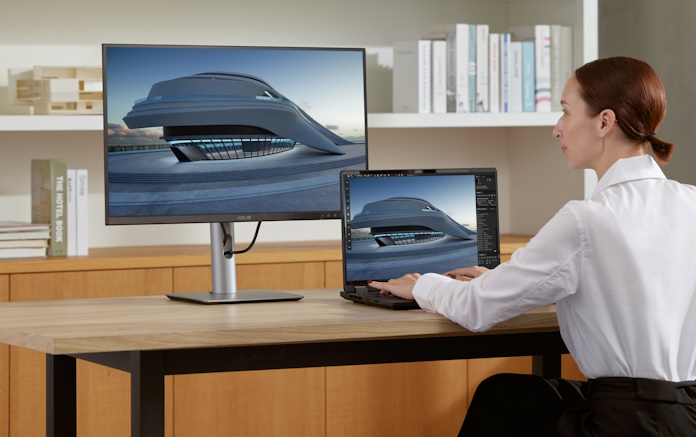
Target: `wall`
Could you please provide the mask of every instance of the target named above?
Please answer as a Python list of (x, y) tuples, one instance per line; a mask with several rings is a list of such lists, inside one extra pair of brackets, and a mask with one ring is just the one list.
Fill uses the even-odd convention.
[[(544, 2), (528, 2), (522, 7), (508, 9), (505, 2), (464, 2), (453, 0), (258, 0), (254, 2), (235, 2), (212, 0), (199, 2), (154, 0), (148, 2), (129, 0), (113, 3), (79, 0), (22, 2), (17, 0), (4, 0), (0, 17), (0, 72), (13, 68), (29, 68), (35, 65), (100, 65), (101, 43), (155, 43), (178, 44), (323, 46), (364, 46), (368, 48), (368, 112), (389, 112), (391, 108), (391, 44), (397, 40), (411, 40), (422, 36), (429, 24), (461, 22), (486, 22), (494, 29), (506, 29), (511, 16), (519, 23), (532, 24), (539, 18), (535, 8), (546, 8)], [(536, 180), (553, 166), (553, 180), (570, 177), (559, 153), (549, 156), (550, 128), (496, 129), (477, 128), (473, 129), (420, 129), (414, 130), (368, 129), (370, 168), (424, 167), (497, 167), (500, 175), (500, 232), (533, 233), (568, 200), (582, 197), (582, 191), (574, 188), (550, 186), (546, 180)], [(210, 230), (207, 224), (128, 226), (104, 226), (102, 137), (100, 132), (61, 133), (6, 133), (0, 133), (3, 157), (0, 161), (0, 219), (29, 220), (29, 169), (30, 158), (67, 158), (71, 167), (87, 167), (90, 172), (90, 247), (208, 243)], [(336, 220), (315, 222), (290, 222), (264, 223), (258, 241), (340, 240), (340, 223)], [(545, 183), (545, 198), (540, 210), (525, 203), (530, 196), (523, 184), (512, 187), (510, 182), (512, 173), (533, 186)], [(549, 21), (574, 20), (579, 2), (567, 1), (553, 9)], [(0, 114), (27, 113), (27, 109), (7, 105), (7, 77), (0, 73)], [(252, 240), (254, 224), (244, 223), (236, 226), (237, 240), (243, 243)], [(567, 179), (570, 185), (577, 185), (582, 176), (579, 172)]]
[(696, 122), (694, 124), (693, 105), (696, 100), (696, 83), (693, 78), (696, 71), (696, 41), (693, 37), (693, 27), (696, 22), (696, 2), (680, 0), (599, 0), (599, 57), (624, 55), (639, 58), (651, 64), (661, 78), (666, 89), (668, 105), (666, 117), (657, 135), (660, 139), (671, 142), (676, 145), (672, 161), (662, 168), (668, 177), (689, 184), (696, 184), (696, 173), (693, 169), (696, 162)]

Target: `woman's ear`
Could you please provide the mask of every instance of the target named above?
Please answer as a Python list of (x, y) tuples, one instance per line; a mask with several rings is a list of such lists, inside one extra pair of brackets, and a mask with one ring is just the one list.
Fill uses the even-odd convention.
[(613, 110), (609, 109), (604, 109), (606, 110), (601, 111), (598, 117), (600, 122), (599, 129), (599, 133), (600, 137), (606, 137), (612, 131), (615, 126), (617, 122), (615, 114)]

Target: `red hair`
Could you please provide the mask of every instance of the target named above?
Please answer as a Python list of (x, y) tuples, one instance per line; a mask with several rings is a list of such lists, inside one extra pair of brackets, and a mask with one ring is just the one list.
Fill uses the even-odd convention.
[(642, 61), (628, 57), (610, 57), (589, 62), (576, 70), (575, 75), (580, 85), (580, 96), (589, 107), (590, 115), (596, 115), (607, 108), (614, 111), (618, 125), (628, 138), (639, 144), (648, 141), (656, 158), (662, 163), (668, 162), (671, 157), (674, 145), (658, 139), (655, 134), (663, 119), (666, 111), (666, 94), (662, 83), (656, 73), (650, 65)]

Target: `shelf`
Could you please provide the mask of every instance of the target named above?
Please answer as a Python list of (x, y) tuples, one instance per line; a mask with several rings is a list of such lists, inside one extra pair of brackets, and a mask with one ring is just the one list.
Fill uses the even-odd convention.
[(99, 131), (103, 130), (103, 119), (102, 115), (55, 115), (51, 116), (43, 115), (4, 115), (0, 117), (0, 132), (46, 131)]
[[(551, 113), (485, 113), (449, 114), (385, 113), (376, 113), (368, 114), (368, 127), (373, 128), (434, 128), (493, 127), (516, 127), (555, 126), (562, 113), (553, 112)], [(102, 115), (46, 116), (0, 115), (0, 132), (45, 131), (101, 131), (103, 127)]]
[(453, 128), (476, 127), (549, 127), (555, 126), (562, 113), (558, 112), (544, 113), (531, 112), (529, 113), (473, 113), (459, 114), (455, 113), (437, 114), (397, 113), (376, 113), (368, 114), (368, 127), (373, 128)]

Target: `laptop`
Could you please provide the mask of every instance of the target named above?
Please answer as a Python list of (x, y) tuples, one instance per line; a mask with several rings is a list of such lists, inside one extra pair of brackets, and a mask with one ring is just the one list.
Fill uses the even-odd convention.
[(393, 309), (418, 309), (417, 303), (394, 296), (385, 296), (366, 284), (371, 280), (384, 281), (411, 273), (444, 273), (456, 268), (477, 265), (493, 268), (500, 263), (497, 173), (495, 168), (475, 168), (469, 169), (411, 170), (345, 170), (341, 172), (343, 289), (340, 296), (355, 302)]

